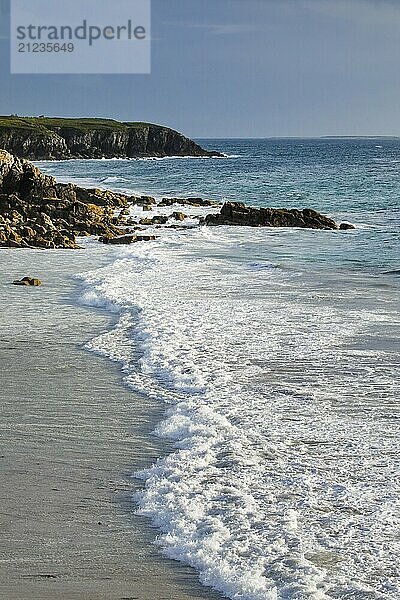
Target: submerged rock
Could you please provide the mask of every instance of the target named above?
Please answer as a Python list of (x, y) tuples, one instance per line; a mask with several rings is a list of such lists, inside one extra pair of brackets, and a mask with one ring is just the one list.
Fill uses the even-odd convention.
[(105, 244), (120, 245), (126, 245), (131, 244), (137, 241), (137, 236), (133, 234), (128, 234), (130, 235), (125, 235), (116, 237), (112, 236), (101, 236), (98, 240)]
[(191, 229), (194, 229), (198, 226), (194, 225), (180, 224), (172, 224), (165, 227), (168, 229), (185, 230)]
[(305, 209), (301, 210), (293, 209), (257, 208), (247, 206), (243, 203), (239, 202), (227, 202), (223, 206), (219, 214), (210, 214), (199, 221), (203, 224), (214, 226), (219, 225), (230, 225), (259, 227), (263, 226), (270, 227), (294, 227), (318, 229), (338, 229), (338, 225), (331, 219), (311, 209)]
[(152, 235), (137, 235), (137, 240), (138, 242), (145, 241), (152, 241), (156, 240), (158, 236)]
[(177, 204), (190, 206), (197, 207), (218, 206), (220, 203), (213, 201), (200, 198), (189, 198), (185, 199), (181, 198), (163, 198), (158, 205), (160, 207), (168, 207), (174, 205), (172, 204)]
[(25, 276), (21, 280), (17, 280), (13, 281), (13, 285), (26, 286), (31, 286), (38, 287), (42, 285), (42, 283), (40, 279)]
[(173, 212), (171, 216), (172, 216), (172, 218), (178, 221), (184, 221), (186, 217), (188, 216), (183, 213), (184, 212), (180, 212), (176, 211), (178, 212)]
[(166, 224), (168, 220), (168, 216), (164, 215), (157, 215), (152, 218), (146, 217), (140, 219), (139, 224), (142, 225), (150, 225), (148, 226), (155, 225), (162, 225)]
[(143, 208), (156, 204), (156, 202), (155, 198), (151, 196), (143, 195), (144, 196), (136, 197), (134, 204), (141, 205), (143, 206)]
[(115, 237), (106, 236), (102, 236), (98, 239), (105, 244), (118, 245), (128, 245), (136, 242), (157, 240), (155, 235), (142, 235), (131, 234)]

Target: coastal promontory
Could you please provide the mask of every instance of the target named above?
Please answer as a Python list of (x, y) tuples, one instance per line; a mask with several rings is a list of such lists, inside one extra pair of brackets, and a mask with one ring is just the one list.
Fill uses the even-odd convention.
[(144, 122), (122, 122), (111, 119), (82, 118), (23, 117), (12, 115), (10, 116), (0, 116), (0, 147), (20, 158), (32, 160), (57, 160), (77, 158), (85, 159), (159, 157), (175, 156), (222, 157), (221, 153), (211, 150), (205, 150), (195, 142), (171, 128)]

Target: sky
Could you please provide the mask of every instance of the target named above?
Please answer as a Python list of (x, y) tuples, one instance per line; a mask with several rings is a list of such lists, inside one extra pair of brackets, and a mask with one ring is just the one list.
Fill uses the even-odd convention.
[(400, 135), (400, 0), (152, 0), (152, 70), (150, 75), (11, 75), (9, 67), (9, 31), (8, 0), (0, 0), (0, 50), (2, 58), (0, 65), (0, 114), (107, 117), (132, 121), (147, 121), (167, 125), (196, 138), (345, 135)]

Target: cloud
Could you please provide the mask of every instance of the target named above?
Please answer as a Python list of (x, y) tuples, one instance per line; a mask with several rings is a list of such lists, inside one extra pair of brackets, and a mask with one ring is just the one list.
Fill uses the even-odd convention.
[[(254, 0), (254, 11), (252, 6), (248, 6), (246, 11), (247, 17), (253, 15), (253, 21), (241, 22), (187, 22), (173, 23), (180, 28), (203, 30), (207, 35), (218, 36), (238, 36), (263, 31), (269, 26), (279, 23), (288, 23), (298, 19), (302, 15), (307, 14), (331, 19), (351, 22), (368, 27), (381, 28), (400, 29), (400, 0), (265, 0), (261, 3)], [(245, 0), (252, 3), (253, 0)]]
[(225, 24), (210, 24), (205, 26), (205, 27), (211, 35), (238, 35), (247, 33), (251, 33), (261, 28), (253, 24), (231, 24), (227, 23)]
[(203, 31), (209, 35), (221, 36), (228, 35), (240, 35), (250, 33), (264, 29), (265, 25), (240, 23), (205, 23), (183, 22), (175, 23), (167, 23), (167, 25), (172, 25), (176, 27), (187, 29), (195, 29)]
[(400, 3), (396, 0), (335, 0), (333, 3), (332, 0), (302, 0), (302, 5), (310, 11), (318, 14), (337, 19), (342, 19), (374, 27), (382, 27), (400, 28)]

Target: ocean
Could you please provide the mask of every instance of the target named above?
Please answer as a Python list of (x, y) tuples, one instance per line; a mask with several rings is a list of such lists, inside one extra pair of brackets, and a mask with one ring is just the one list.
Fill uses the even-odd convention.
[[(135, 476), (143, 480), (143, 487), (132, 500), (140, 514), (152, 520), (159, 531), (157, 543), (165, 555), (196, 568), (201, 582), (233, 600), (399, 599), (400, 536), (399, 431), (400, 332), (399, 295), (400, 139), (351, 139), (199, 140), (204, 146), (225, 152), (224, 159), (172, 158), (153, 160), (116, 160), (39, 162), (40, 169), (60, 180), (126, 192), (175, 197), (199, 196), (219, 200), (241, 201), (251, 205), (313, 209), (356, 226), (356, 230), (344, 231), (227, 227), (154, 230), (160, 236), (156, 241), (111, 249), (108, 265), (79, 275), (82, 303), (109, 309), (116, 317), (116, 327), (89, 341), (86, 348), (120, 363), (127, 386), (165, 405), (165, 415), (154, 434), (173, 441), (175, 450)], [(194, 216), (211, 210), (176, 207), (163, 210), (168, 214), (177, 209)], [(96, 252), (96, 243), (87, 243), (88, 252)]]

